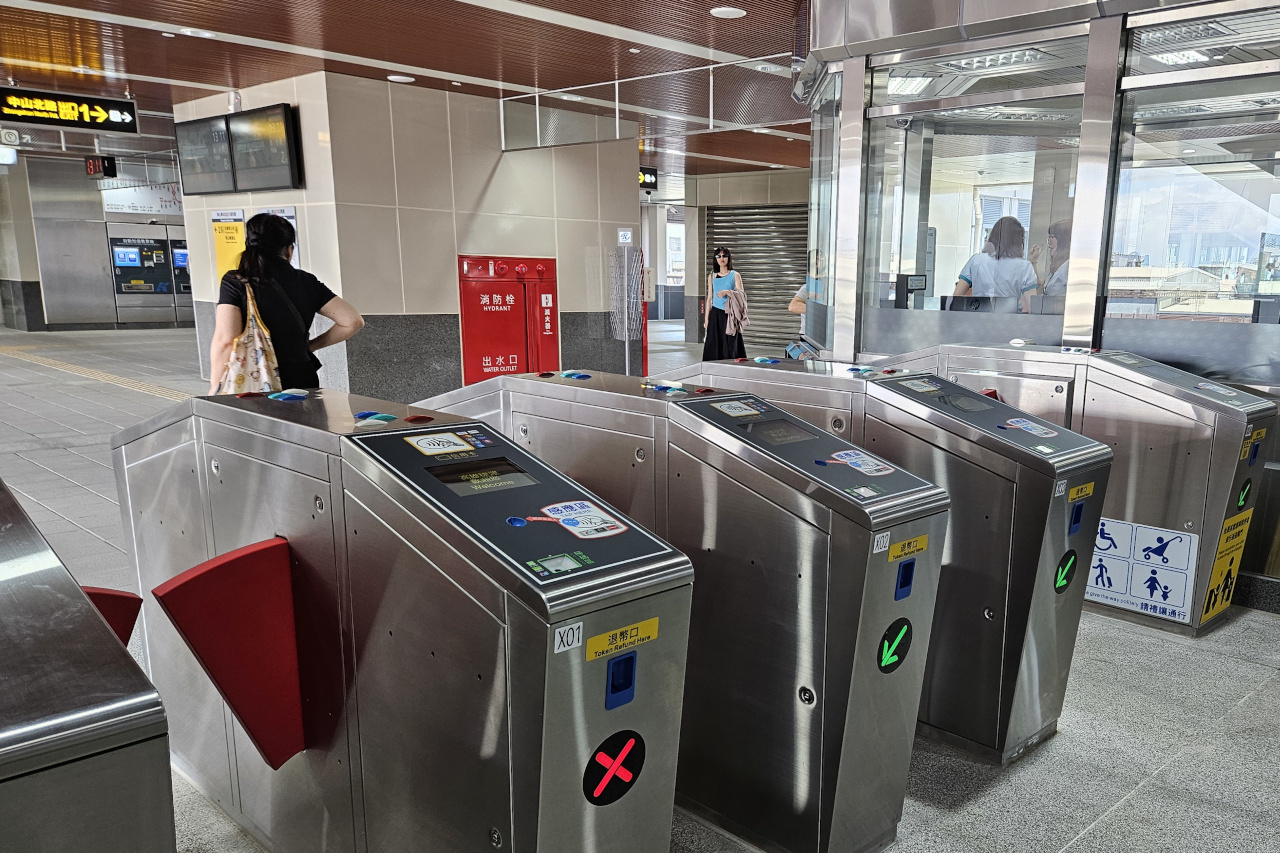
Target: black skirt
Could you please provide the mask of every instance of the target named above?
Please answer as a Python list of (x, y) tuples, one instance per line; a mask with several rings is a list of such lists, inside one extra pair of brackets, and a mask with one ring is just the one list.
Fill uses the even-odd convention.
[(746, 357), (744, 341), (741, 333), (731, 336), (726, 333), (728, 314), (718, 307), (711, 306), (704, 344), (703, 361), (711, 361)]

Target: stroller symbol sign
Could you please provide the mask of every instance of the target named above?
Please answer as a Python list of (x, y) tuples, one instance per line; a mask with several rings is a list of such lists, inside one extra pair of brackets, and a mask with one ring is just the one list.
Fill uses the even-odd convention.
[(1154, 557), (1159, 557), (1164, 564), (1168, 564), (1170, 560), (1166, 553), (1170, 546), (1184, 539), (1180, 534), (1167, 539), (1161, 536), (1156, 537), (1156, 545), (1142, 548), (1143, 560), (1150, 560)]
[(1137, 524), (1119, 519), (1103, 518), (1099, 523), (1093, 556), (1088, 566), (1086, 596), (1089, 600), (1163, 619), (1184, 623), (1192, 621), (1188, 591), (1193, 588), (1200, 536), (1188, 529), (1169, 529)]

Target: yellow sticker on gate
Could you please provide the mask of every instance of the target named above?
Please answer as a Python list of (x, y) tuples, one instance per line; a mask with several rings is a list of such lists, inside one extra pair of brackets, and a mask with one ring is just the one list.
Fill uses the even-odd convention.
[(1200, 624), (1205, 623), (1229, 607), (1239, 575), (1240, 561), (1245, 546), (1253, 512), (1252, 508), (1225, 521), (1213, 565)]
[(929, 536), (925, 534), (898, 543), (891, 546), (888, 552), (888, 560), (891, 562), (927, 551)]
[(1069, 502), (1074, 502), (1090, 496), (1094, 493), (1095, 485), (1094, 481), (1071, 489), (1069, 495)]
[(1253, 443), (1253, 440), (1251, 436), (1246, 436), (1243, 443), (1239, 459), (1242, 461), (1248, 457)]
[(592, 661), (601, 659), (637, 646), (657, 638), (659, 627), (659, 619), (655, 617), (650, 619), (593, 636), (586, 642), (586, 661)]
[(1265, 438), (1267, 432), (1267, 428), (1260, 428), (1253, 431), (1252, 436), (1252, 441), (1260, 441)]

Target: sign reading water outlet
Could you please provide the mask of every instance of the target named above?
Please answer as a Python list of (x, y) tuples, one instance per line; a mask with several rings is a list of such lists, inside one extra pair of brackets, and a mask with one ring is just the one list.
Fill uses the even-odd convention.
[(616, 802), (628, 793), (636, 783), (641, 773), (645, 759), (645, 745), (643, 737), (635, 731), (624, 730), (611, 735), (594, 751), (585, 768), (583, 778), (583, 793), (589, 803), (596, 806), (606, 806)]
[(100, 130), (121, 133), (138, 133), (136, 104), (132, 101), (99, 98), (64, 93), (39, 91), (9, 87), (0, 94), (0, 118), (17, 123), (50, 126), (66, 129), (81, 129)]

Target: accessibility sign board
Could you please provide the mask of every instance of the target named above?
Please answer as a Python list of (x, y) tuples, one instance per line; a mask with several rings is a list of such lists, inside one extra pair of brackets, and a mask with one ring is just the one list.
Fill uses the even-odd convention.
[(58, 92), (51, 92), (17, 88), (6, 88), (0, 95), (0, 119), (16, 123), (56, 127), (63, 129), (98, 130), (119, 133), (138, 133), (136, 104), (130, 100), (111, 99)]
[(1079, 568), (1087, 571), (1086, 599), (1093, 601), (1184, 624), (1191, 624), (1191, 604), (1199, 543), (1197, 534), (1136, 524), (1116, 519), (1102, 518), (1100, 523), (1091, 564)]

